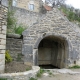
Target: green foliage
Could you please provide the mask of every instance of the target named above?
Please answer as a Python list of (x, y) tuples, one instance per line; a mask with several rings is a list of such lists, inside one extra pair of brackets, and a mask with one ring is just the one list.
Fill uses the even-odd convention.
[(41, 77), (44, 72), (43, 68), (42, 70), (41, 68), (39, 72), (38, 72), (36, 76), (39, 77)]
[(7, 78), (0, 78), (0, 80), (7, 80)]
[(9, 53), (9, 51), (8, 49), (5, 53), (5, 62), (9, 63), (10, 62), (12, 61), (12, 58)]
[(21, 61), (22, 59), (21, 60), (22, 54), (18, 54), (16, 59), (18, 60), (16, 61)]
[(30, 66), (29, 68), (26, 68), (26, 72), (27, 71), (31, 70)]
[(32, 77), (28, 80), (37, 80), (37, 79)]
[(17, 27), (15, 26), (14, 30), (16, 34), (20, 34), (20, 36), (25, 29), (23, 26), (24, 25), (19, 25), (19, 27)]
[(16, 18), (12, 15), (14, 15), (14, 12), (12, 11), (8, 11), (7, 16), (7, 28), (9, 29), (15, 27), (16, 23)]
[(14, 26), (16, 23), (16, 18), (12, 15), (14, 15), (14, 11), (12, 10), (11, 9), (12, 4), (12, 0), (8, 0), (9, 2), (8, 10), (7, 17), (7, 28), (9, 29), (13, 27), (14, 27)]
[(79, 69), (80, 67), (79, 65), (76, 65), (68, 68), (72, 69)]
[(80, 23), (80, 18), (78, 14), (74, 12), (73, 11), (71, 8), (68, 8), (64, 6), (61, 6), (60, 10), (62, 10), (65, 15), (66, 13), (67, 18), (71, 21), (79, 21)]

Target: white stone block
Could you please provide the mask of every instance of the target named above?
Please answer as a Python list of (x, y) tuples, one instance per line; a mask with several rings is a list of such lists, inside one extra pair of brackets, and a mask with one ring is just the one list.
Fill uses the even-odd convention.
[(0, 44), (4, 44), (2, 45), (6, 44), (6, 40), (2, 39), (1, 40)]
[(6, 31), (4, 30), (3, 29), (2, 34), (6, 35)]
[(0, 50), (1, 55), (2, 54), (5, 54), (5, 50)]
[(5, 59), (5, 54), (0, 54), (0, 59)]
[(6, 25), (2, 25), (2, 29), (6, 31), (6, 27), (8, 27)]
[(5, 63), (5, 59), (0, 59), (0, 65), (4, 65)]
[(0, 54), (0, 73), (3, 73), (4, 72), (5, 64), (5, 54)]
[(5, 49), (6, 47), (6, 45), (0, 45), (0, 49)]
[(0, 34), (0, 38), (5, 39), (6, 39), (6, 35)]
[(4, 65), (0, 65), (0, 73), (4, 73), (5, 67), (5, 63)]

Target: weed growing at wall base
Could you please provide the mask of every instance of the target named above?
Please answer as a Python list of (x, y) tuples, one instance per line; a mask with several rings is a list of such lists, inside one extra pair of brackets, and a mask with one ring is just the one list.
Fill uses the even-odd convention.
[(78, 65), (76, 65), (68, 68), (72, 69), (80, 69), (80, 66)]
[(0, 78), (0, 80), (9, 80), (6, 78)]
[(37, 79), (32, 77), (28, 80), (37, 80)]
[(41, 77), (44, 72), (43, 68), (42, 70), (41, 68), (39, 72), (38, 72), (36, 76), (39, 77)]
[(20, 36), (25, 29), (23, 26), (24, 25), (19, 25), (17, 28), (15, 25), (14, 31), (16, 34), (20, 34)]
[(8, 49), (5, 53), (5, 62), (9, 63), (10, 62), (12, 61), (12, 58), (9, 53), (9, 51)]

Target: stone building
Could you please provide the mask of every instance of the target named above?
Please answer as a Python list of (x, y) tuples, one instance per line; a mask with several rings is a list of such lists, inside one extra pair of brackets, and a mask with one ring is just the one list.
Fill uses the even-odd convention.
[(5, 64), (5, 56), (6, 42), (6, 28), (7, 26), (6, 27), (7, 23), (6, 21), (7, 15), (7, 7), (5, 6), (7, 6), (5, 2), (4, 4), (4, 0), (1, 0), (0, 3), (0, 73), (3, 73), (4, 72)]
[(40, 5), (41, 1), (41, 0), (12, 0), (12, 5), (15, 7), (21, 8), (31, 11), (35, 12), (39, 12), (40, 8), (41, 3)]
[(55, 66), (59, 68), (66, 68), (70, 66), (76, 65), (80, 65), (80, 29), (77, 25), (73, 24), (64, 16), (63, 15), (57, 8), (53, 8), (53, 10), (49, 11), (47, 11), (47, 12), (43, 18), (38, 21), (38, 22), (34, 24), (26, 30), (23, 33), (23, 41), (22, 54), (25, 55), (24, 62), (25, 64), (30, 65), (50, 65), (50, 64)]

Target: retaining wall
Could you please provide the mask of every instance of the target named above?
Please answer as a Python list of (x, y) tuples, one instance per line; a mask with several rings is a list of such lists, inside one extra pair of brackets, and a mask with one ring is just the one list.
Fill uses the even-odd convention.
[(0, 1), (1, 2), (0, 7), (0, 73), (3, 73), (4, 72), (5, 64), (5, 56), (6, 42), (6, 29), (7, 25), (6, 27), (7, 23), (6, 21), (7, 17), (7, 7), (3, 5), (4, 4)]
[(17, 57), (19, 55), (21, 55), (22, 51), (22, 39), (11, 38), (7, 38), (6, 41), (6, 50), (9, 50), (9, 52), (11, 56), (15, 61)]

